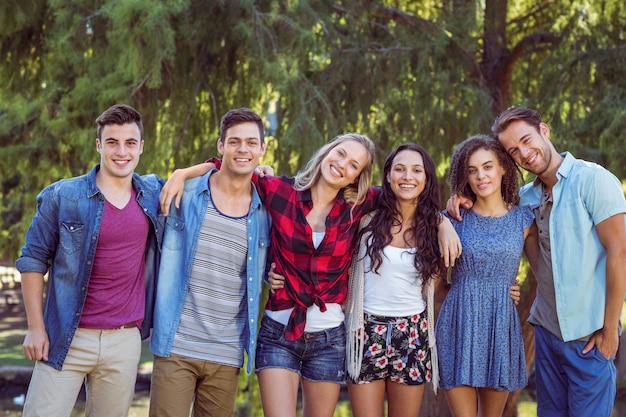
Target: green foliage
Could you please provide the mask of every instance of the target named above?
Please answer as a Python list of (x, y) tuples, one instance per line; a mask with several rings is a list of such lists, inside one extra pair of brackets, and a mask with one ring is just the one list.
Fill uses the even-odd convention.
[(215, 154), (220, 116), (232, 107), (250, 107), (268, 119), (269, 149), (264, 161), (272, 163), (278, 173), (294, 174), (320, 145), (340, 132), (357, 131), (370, 136), (377, 145), (377, 164), (381, 166), (388, 151), (403, 141), (415, 141), (425, 146), (439, 163), (442, 176), (454, 145), (471, 134), (488, 132), (494, 114), (512, 104), (532, 106), (544, 113), (559, 149), (570, 149), (575, 155), (603, 163), (621, 177), (625, 177), (626, 73), (626, 6), (619, 0), (533, 2), (526, 0), (493, 1), (433, 0), (421, 2), (378, 0), (219, 1), (181, 0), (30, 0), (0, 3), (0, 175), (2, 179), (0, 252), (11, 260), (16, 257), (32, 213), (36, 192), (54, 180), (83, 173), (99, 160), (94, 148), (96, 116), (113, 102), (126, 102), (138, 108), (144, 117), (146, 149), (138, 170), (166, 176), (176, 167), (196, 163)]

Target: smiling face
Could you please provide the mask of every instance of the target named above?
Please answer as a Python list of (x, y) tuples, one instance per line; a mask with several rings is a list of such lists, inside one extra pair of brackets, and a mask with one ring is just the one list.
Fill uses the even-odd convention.
[(99, 174), (106, 177), (125, 178), (132, 176), (135, 169), (138, 164), (140, 156), (143, 150), (144, 143), (141, 137), (140, 129), (136, 123), (128, 123), (123, 125), (113, 124), (105, 125), (102, 130), (100, 139), (96, 139), (96, 147), (101, 156), (101, 165)]
[(262, 143), (258, 126), (255, 122), (246, 122), (234, 125), (228, 128), (224, 136), (224, 142), (218, 139), (218, 150), (223, 157), (222, 162), (221, 171), (227, 172), (232, 175), (243, 176), (250, 176), (257, 167), (259, 163), (260, 158), (264, 153), (266, 148), (266, 144)]
[(386, 179), (398, 202), (406, 201), (417, 202), (420, 195), (424, 190), (426, 185), (427, 179), (423, 158), (419, 152), (411, 150), (403, 150), (396, 155), (392, 162), (391, 167)]
[(550, 134), (550, 130), (544, 122), (539, 125), (539, 131), (533, 126), (524, 121), (519, 120), (511, 122), (507, 128), (498, 134), (498, 139), (508, 153), (520, 167), (536, 175), (541, 176), (550, 171), (557, 158), (554, 158), (556, 151), (549, 140)]
[(337, 144), (334, 148), (333, 147), (322, 161), (320, 181), (323, 181), (333, 188), (341, 189), (351, 184), (356, 182), (363, 169), (368, 162), (368, 153), (366, 148), (361, 144), (352, 140), (348, 140)]
[(502, 180), (505, 174), (505, 170), (500, 164), (496, 154), (489, 150), (483, 148), (479, 148), (469, 157), (468, 164), (468, 181), (471, 188), (477, 198), (487, 198), (494, 194), (501, 195)]

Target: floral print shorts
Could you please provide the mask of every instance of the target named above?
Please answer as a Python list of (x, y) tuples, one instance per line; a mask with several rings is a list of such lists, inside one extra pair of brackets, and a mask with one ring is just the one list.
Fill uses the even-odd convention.
[(428, 324), (425, 311), (424, 313), (405, 317), (388, 317), (365, 314), (365, 331), (363, 335), (365, 344), (361, 368), (357, 379), (349, 377), (349, 383), (362, 384), (378, 380), (387, 380), (406, 385), (420, 385), (431, 380), (432, 374), (430, 352), (428, 348)]

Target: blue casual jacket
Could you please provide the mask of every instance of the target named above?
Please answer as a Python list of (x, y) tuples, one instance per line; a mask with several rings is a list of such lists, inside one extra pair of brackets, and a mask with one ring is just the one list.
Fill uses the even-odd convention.
[[(56, 182), (43, 189), (37, 197), (37, 209), (26, 235), (22, 253), (15, 263), (19, 272), (38, 272), (44, 274), (49, 271), (49, 287), (44, 315), (45, 328), (50, 342), (48, 364), (56, 369), (61, 369), (80, 320), (93, 264), (105, 202), (105, 198), (96, 186), (95, 177), (100, 166), (96, 165), (88, 174)], [(164, 182), (155, 175), (141, 176), (135, 173), (132, 179), (137, 201), (150, 221), (151, 227), (147, 238), (145, 279), (146, 285), (146, 308), (151, 309), (154, 303), (155, 274), (158, 270), (159, 247), (163, 228), (163, 218), (159, 214), (159, 195)], [(147, 310), (141, 335), (147, 337), (151, 324), (151, 312)]]
[[(216, 171), (212, 171), (202, 176), (187, 180), (179, 210), (172, 203), (166, 222), (166, 229), (163, 241), (162, 254), (164, 260), (160, 265), (156, 304), (154, 315), (154, 328), (150, 343), (151, 350), (156, 356), (169, 357), (188, 290), (193, 258), (196, 250), (198, 238), (210, 197), (209, 178)], [(246, 270), (247, 276), (247, 313), (246, 344), (245, 349), (248, 355), (247, 372), (251, 372), (254, 365), (256, 346), (257, 324), (262, 281), (266, 273), (266, 261), (270, 240), (271, 220), (253, 184), (253, 191), (251, 204), (247, 219), (247, 230), (248, 246)]]

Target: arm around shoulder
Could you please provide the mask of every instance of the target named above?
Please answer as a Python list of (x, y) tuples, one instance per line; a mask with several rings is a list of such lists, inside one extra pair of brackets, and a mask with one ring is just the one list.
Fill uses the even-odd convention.
[(190, 178), (194, 178), (205, 174), (215, 167), (215, 164), (211, 162), (206, 162), (185, 168), (177, 169), (175, 170), (162, 188), (159, 198), (162, 213), (166, 216), (168, 215), (171, 202), (174, 198), (176, 208), (179, 208), (185, 185), (185, 181)]

